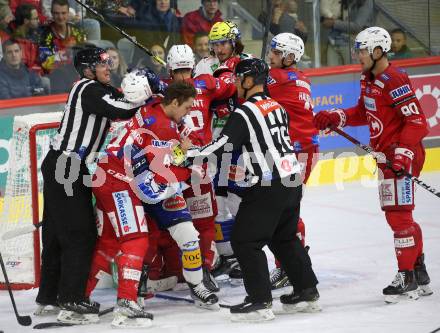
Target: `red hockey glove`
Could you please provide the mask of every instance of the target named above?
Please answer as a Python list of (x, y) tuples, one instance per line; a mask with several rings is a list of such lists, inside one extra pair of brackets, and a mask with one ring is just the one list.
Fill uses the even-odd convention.
[(406, 148), (402, 147), (396, 147), (394, 153), (394, 157), (391, 164), (392, 169), (399, 178), (403, 177), (405, 172), (409, 172), (410, 170), (412, 161), (414, 157), (414, 153), (410, 150)]
[(345, 124), (346, 120), (346, 116), (343, 110), (341, 109), (333, 109), (335, 110), (325, 111), (321, 111), (314, 116), (314, 120), (313, 121), (316, 128), (320, 130), (323, 130), (327, 128), (338, 127), (343, 127)]

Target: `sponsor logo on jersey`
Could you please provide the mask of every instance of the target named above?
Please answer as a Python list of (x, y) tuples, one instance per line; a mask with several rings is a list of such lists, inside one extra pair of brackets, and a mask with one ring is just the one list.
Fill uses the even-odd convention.
[(413, 203), (413, 193), (412, 182), (410, 178), (406, 177), (397, 180), (398, 200), (398, 205), (412, 205)]
[(135, 117), (136, 121), (137, 120), (139, 127), (143, 127), (144, 125), (144, 119), (143, 119), (141, 114), (139, 113), (141, 112), (136, 112)]
[(112, 193), (117, 212), (119, 219), (121, 229), (123, 235), (136, 232), (138, 231), (136, 221), (133, 210), (132, 202), (130, 197), (128, 191), (121, 191)]
[(257, 101), (255, 104), (260, 110), (264, 116), (277, 109), (281, 107), (280, 106), (277, 101), (270, 99), (265, 100)]
[(366, 114), (369, 123), (370, 135), (370, 139), (373, 139), (378, 137), (382, 134), (383, 130), (383, 125), (380, 119), (372, 114), (372, 113), (367, 111)]
[(377, 111), (376, 106), (375, 100), (376, 99), (365, 96), (364, 97), (364, 104), (366, 109), (370, 111)]
[(149, 126), (155, 123), (156, 122), (156, 118), (152, 116), (150, 116), (148, 117), (143, 119), (143, 120), (145, 124), (145, 125)]
[(381, 205), (382, 207), (389, 206), (394, 206), (395, 204), (395, 194), (394, 183), (394, 179), (383, 179), (381, 183), (379, 189), (379, 193)]
[(414, 247), (415, 245), (414, 237), (412, 236), (408, 237), (400, 238), (394, 238), (395, 249), (396, 248), (405, 248)]
[(287, 73), (288, 79), (289, 80), (297, 80), (298, 77), (296, 73), (294, 72), (289, 72)]
[(159, 148), (167, 148), (171, 146), (172, 144), (173, 143), (169, 141), (157, 140), (152, 140), (151, 143), (152, 146)]
[(176, 195), (176, 196), (169, 198), (163, 201), (162, 206), (164, 210), (169, 211), (179, 211), (186, 208), (187, 207), (186, 202), (182, 196)]
[(190, 197), (186, 198), (187, 204), (191, 215), (193, 219), (207, 218), (208, 217), (213, 216), (213, 210), (210, 193), (205, 193), (205, 194), (193, 197)]
[(379, 80), (376, 79), (374, 82), (374, 84), (381, 88), (384, 88), (385, 84), (384, 86), (384, 83)]
[(196, 88), (206, 89), (207, 87), (206, 81), (204, 80), (194, 80), (194, 84)]
[(267, 83), (268, 85), (275, 84), (277, 82), (273, 77), (269, 75), (267, 79)]
[(380, 78), (386, 81), (390, 79), (390, 76), (388, 74), (383, 73), (383, 75), (382, 73), (380, 77), (382, 77)]
[(390, 91), (390, 95), (394, 100), (406, 95), (411, 94), (413, 93), (411, 87), (408, 85), (410, 84), (406, 84), (402, 86)]
[(311, 89), (310, 84), (305, 81), (301, 80), (296, 80), (296, 84), (297, 86), (305, 88), (310, 91)]

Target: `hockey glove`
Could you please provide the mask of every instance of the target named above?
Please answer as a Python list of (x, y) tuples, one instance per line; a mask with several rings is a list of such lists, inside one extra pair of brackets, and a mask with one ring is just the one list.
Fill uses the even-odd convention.
[(313, 121), (316, 128), (320, 130), (324, 130), (328, 128), (337, 127), (342, 127), (344, 126), (346, 121), (346, 117), (344, 111), (341, 109), (331, 109), (333, 110), (325, 111), (321, 111), (314, 116), (314, 120)]
[(164, 95), (166, 89), (168, 85), (159, 78), (159, 77), (154, 71), (147, 67), (143, 68), (137, 68), (129, 70), (129, 72), (135, 70), (139, 71), (143, 75), (147, 77), (148, 81), (149, 84), (154, 95), (155, 94), (159, 94)]
[(391, 165), (391, 167), (395, 174), (400, 178), (404, 176), (406, 172), (409, 172), (411, 168), (411, 164), (414, 157), (414, 153), (410, 150), (404, 147), (396, 147), (394, 152), (394, 156)]

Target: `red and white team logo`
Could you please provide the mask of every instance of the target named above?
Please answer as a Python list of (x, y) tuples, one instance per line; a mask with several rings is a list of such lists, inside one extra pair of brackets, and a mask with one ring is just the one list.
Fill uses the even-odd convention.
[(285, 159), (284, 160), (283, 159), (281, 163), (281, 167), (284, 171), (288, 172), (291, 172), (292, 170), (292, 165), (290, 161), (286, 159)]
[(186, 202), (183, 197), (179, 196), (175, 196), (165, 200), (164, 201), (162, 204), (162, 206), (165, 210), (170, 211), (178, 211), (183, 209), (187, 207)]
[(370, 135), (370, 139), (373, 139), (378, 137), (382, 134), (383, 130), (383, 125), (380, 119), (369, 112), (367, 112), (366, 115), (369, 123)]

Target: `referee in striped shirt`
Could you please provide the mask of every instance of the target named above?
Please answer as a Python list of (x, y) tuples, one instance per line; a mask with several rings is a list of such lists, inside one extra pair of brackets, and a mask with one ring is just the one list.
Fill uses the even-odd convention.
[(86, 48), (78, 52), (74, 60), (75, 67), (82, 78), (74, 84), (69, 94), (68, 99), (58, 131), (51, 144), (51, 148), (41, 166), (44, 182), (44, 205), (42, 238), (43, 244), (40, 288), (36, 300), (38, 307), (36, 314), (42, 314), (48, 305), (59, 305), (61, 309), (57, 319), (68, 323), (74, 316), (80, 322), (86, 314), (96, 314), (99, 310), (98, 306), (84, 299), (84, 295), (97, 233), (92, 203), (92, 194), (87, 163), (91, 162), (103, 144), (110, 125), (110, 120), (127, 119), (133, 116), (141, 105), (128, 102), (118, 90), (110, 85), (109, 55), (101, 48)]
[[(247, 101), (232, 113), (220, 136), (210, 144), (200, 148), (190, 148), (187, 152), (188, 161), (195, 163), (197, 159), (209, 158), (213, 153), (217, 158), (221, 158), (224, 151), (232, 146), (233, 151), (241, 150), (248, 177), (248, 186), (244, 191), (232, 232), (231, 243), (243, 273), (244, 284), (248, 295), (242, 303), (231, 308), (232, 321), (260, 321), (273, 319), (271, 287), (266, 256), (262, 249), (266, 244), (280, 261), (295, 289), (295, 298), (305, 290), (317, 299), (319, 295), (316, 288), (318, 282), (311, 266), (310, 258), (295, 235), (299, 214), (302, 189), (300, 178), (300, 167), (293, 150), (288, 131), (288, 117), (286, 112), (276, 101), (265, 95), (264, 89), (268, 74), (268, 66), (262, 59), (243, 59), (237, 66), (235, 71), (237, 92), (239, 97)], [(282, 297), (288, 303), (293, 303), (294, 294)]]

